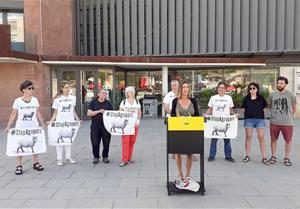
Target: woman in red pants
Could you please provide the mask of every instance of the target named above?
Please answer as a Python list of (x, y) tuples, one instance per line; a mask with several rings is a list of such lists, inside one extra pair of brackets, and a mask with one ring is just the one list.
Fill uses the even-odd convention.
[(132, 163), (136, 162), (132, 159), (133, 148), (137, 137), (139, 124), (141, 116), (141, 106), (137, 99), (135, 97), (135, 91), (134, 87), (130, 86), (125, 88), (125, 93), (126, 99), (123, 100), (120, 105), (120, 111), (123, 111), (132, 112), (137, 115), (137, 120), (135, 124), (135, 131), (134, 135), (123, 135), (122, 138), (122, 161), (120, 165), (120, 167), (125, 167), (128, 163)]

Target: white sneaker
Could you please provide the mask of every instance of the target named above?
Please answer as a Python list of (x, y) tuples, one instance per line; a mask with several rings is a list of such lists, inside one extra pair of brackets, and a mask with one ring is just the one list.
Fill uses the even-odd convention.
[(61, 160), (57, 160), (57, 164), (58, 166), (62, 166), (63, 165), (63, 161)]
[(70, 164), (75, 164), (76, 162), (74, 159), (70, 158), (66, 160), (68, 161), (66, 162), (72, 163)]

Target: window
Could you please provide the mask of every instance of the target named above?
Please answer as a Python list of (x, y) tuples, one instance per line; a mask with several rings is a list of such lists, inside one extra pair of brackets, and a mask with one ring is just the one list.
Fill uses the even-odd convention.
[(0, 24), (3, 24), (3, 14), (4, 13), (0, 12)]
[(259, 84), (261, 88), (261, 91), (266, 90), (270, 92), (271, 92), (275, 91), (276, 85), (276, 81), (278, 74), (278, 69), (252, 69), (251, 76), (251, 81)]
[(23, 13), (7, 13), (7, 22), (11, 27), (11, 41), (14, 42), (24, 42), (24, 20)]

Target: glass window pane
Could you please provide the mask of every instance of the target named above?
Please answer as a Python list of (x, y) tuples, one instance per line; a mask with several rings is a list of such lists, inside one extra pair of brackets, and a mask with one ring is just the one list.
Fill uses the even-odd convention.
[(7, 19), (8, 23), (11, 27), (11, 41), (14, 42), (24, 42), (24, 22), (23, 13), (8, 13), (7, 15)]
[(212, 70), (198, 70), (197, 73), (197, 79), (196, 88), (200, 90), (207, 88), (208, 89), (212, 89), (216, 87), (218, 83), (219, 82), (224, 80), (223, 75), (223, 71), (224, 70), (220, 69)]
[(105, 89), (107, 93), (107, 99), (111, 101), (112, 101), (112, 97), (113, 83), (113, 76), (112, 69), (107, 68), (107, 69), (102, 68), (98, 70), (98, 89)]
[(196, 79), (195, 88), (197, 92), (195, 98), (197, 99), (198, 105), (202, 108), (206, 109), (209, 101), (210, 97), (216, 93), (214, 89), (215, 89), (219, 81), (224, 81), (223, 74), (223, 69), (210, 69), (208, 70), (198, 70), (196, 75)]
[(3, 14), (4, 13), (0, 12), (0, 24), (3, 24)]
[(261, 91), (266, 90), (268, 90), (271, 94), (271, 92), (275, 91), (276, 83), (276, 79), (278, 75), (278, 69), (252, 69), (251, 81), (259, 84), (261, 88)]
[(119, 105), (121, 102), (125, 97), (125, 72), (123, 71), (115, 71), (115, 88), (114, 88), (116, 93), (115, 94), (115, 109), (119, 109)]
[(195, 96), (194, 86), (195, 80), (195, 70), (170, 70), (168, 74), (169, 74), (169, 87), (168, 85), (169, 90), (171, 90), (170, 87), (171, 86), (170, 83), (172, 80), (178, 80), (179, 82), (179, 83), (186, 80), (190, 82), (191, 84), (192, 90), (191, 88), (192, 96)]
[(237, 91), (239, 94), (242, 90), (243, 94), (246, 90), (247, 85), (250, 83), (250, 70), (242, 69), (225, 69), (224, 72), (224, 79), (228, 86), (226, 90), (228, 91), (226, 92), (233, 92)]

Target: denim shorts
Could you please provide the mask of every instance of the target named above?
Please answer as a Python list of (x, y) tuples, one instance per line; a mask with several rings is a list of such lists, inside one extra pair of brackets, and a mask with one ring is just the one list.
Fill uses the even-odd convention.
[(255, 118), (251, 118), (249, 119), (245, 119), (244, 122), (244, 127), (247, 128), (264, 128), (266, 127), (265, 122), (265, 120), (263, 119)]

